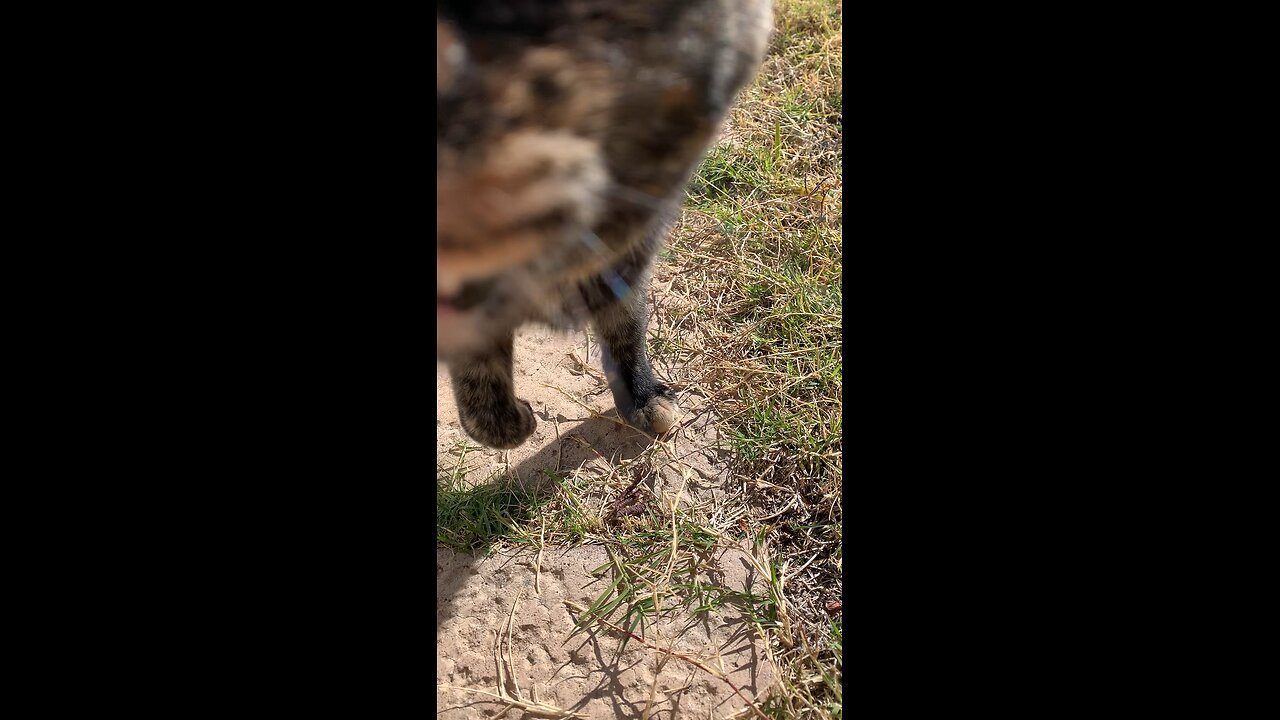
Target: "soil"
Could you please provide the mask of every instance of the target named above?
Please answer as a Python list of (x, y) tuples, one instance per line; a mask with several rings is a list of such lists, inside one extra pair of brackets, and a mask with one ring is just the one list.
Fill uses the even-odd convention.
[[(570, 548), (547, 546), (539, 562), (533, 552), (500, 552), (488, 558), (437, 548), (437, 685), (437, 717), (446, 720), (497, 716), (506, 708), (502, 701), (475, 691), (498, 693), (500, 676), (509, 696), (519, 687), (525, 700), (537, 699), (589, 718), (728, 718), (747, 706), (722, 678), (632, 639), (619, 655), (620, 635), (599, 627), (573, 636), (575, 613), (565, 602), (588, 606), (608, 586), (609, 580), (589, 573), (608, 559), (604, 547), (588, 545)], [(646, 501), (700, 506), (698, 511), (716, 517), (730, 488), (712, 412), (694, 390), (676, 386), (683, 417), (681, 425), (658, 440), (620, 422), (602, 374), (597, 350), (584, 333), (569, 334), (528, 326), (516, 336), (515, 381), (518, 396), (530, 402), (539, 421), (535, 434), (520, 447), (506, 452), (479, 448), (462, 433), (444, 366), (437, 369), (437, 463), (441, 469), (458, 468), (474, 481), (506, 475), (525, 483), (544, 483), (546, 472), (590, 478), (594, 502), (625, 508), (624, 489), (643, 479)], [(744, 620), (741, 608), (730, 603), (708, 613), (677, 615), (636, 629), (647, 642), (685, 654), (723, 672), (749, 698), (761, 697), (775, 678), (760, 640)], [(730, 589), (763, 592), (764, 585), (740, 550), (722, 550), (710, 565), (712, 575), (705, 580)], [(514, 708), (508, 717), (546, 717)], [(494, 649), (501, 631), (503, 671)], [(505, 626), (515, 607), (509, 647)], [(622, 610), (609, 618), (619, 623)]]

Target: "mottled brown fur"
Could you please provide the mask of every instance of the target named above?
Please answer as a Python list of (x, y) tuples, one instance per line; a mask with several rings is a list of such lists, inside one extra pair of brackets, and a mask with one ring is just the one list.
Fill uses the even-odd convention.
[(675, 395), (653, 377), (645, 348), (647, 271), (682, 196), (683, 187), (741, 86), (754, 74), (763, 56), (771, 16), (770, 0), (459, 0), (437, 4), (437, 355), (449, 366), (465, 430), (476, 440), (494, 447), (514, 447), (533, 431), (532, 413), (515, 395), (511, 380), (511, 339), (518, 325), (535, 320), (569, 328), (590, 320), (604, 341), (604, 362), (619, 412), (638, 427), (663, 432), (675, 421)]

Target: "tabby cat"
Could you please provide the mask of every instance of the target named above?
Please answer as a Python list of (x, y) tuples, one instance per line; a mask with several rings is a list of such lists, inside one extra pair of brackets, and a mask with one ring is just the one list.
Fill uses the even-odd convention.
[(514, 331), (525, 322), (539, 322), (568, 329), (590, 321), (602, 343), (603, 363), (619, 414), (639, 429), (666, 433), (678, 419), (674, 392), (655, 378), (645, 349), (648, 270), (679, 208), (686, 182), (716, 134), (734, 97), (761, 65), (771, 28), (772, 0), (439, 0), (437, 8), (437, 355), (448, 367), (462, 426), (470, 437), (492, 448), (513, 448), (526, 441), (536, 426), (531, 406), (515, 396), (512, 376)]

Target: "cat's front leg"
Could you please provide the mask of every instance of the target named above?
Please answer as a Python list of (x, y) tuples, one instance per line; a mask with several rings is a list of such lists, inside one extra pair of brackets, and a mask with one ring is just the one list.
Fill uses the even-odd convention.
[(645, 345), (647, 325), (647, 306), (645, 300), (647, 281), (645, 274), (634, 281), (626, 297), (591, 307), (592, 323), (603, 341), (602, 358), (604, 368), (619, 414), (636, 427), (659, 434), (668, 432), (679, 419), (675, 393), (654, 377)]
[(486, 446), (499, 449), (509, 449), (519, 446), (533, 433), (536, 423), (530, 403), (515, 397), (513, 378), (513, 331), (508, 331), (482, 351), (468, 353), (449, 360), (448, 367), (462, 427), (471, 438)]

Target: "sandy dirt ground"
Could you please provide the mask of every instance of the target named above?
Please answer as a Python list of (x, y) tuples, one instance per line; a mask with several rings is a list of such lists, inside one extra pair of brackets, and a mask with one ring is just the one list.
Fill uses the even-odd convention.
[[(729, 718), (747, 705), (721, 678), (632, 640), (619, 656), (619, 636), (600, 627), (571, 637), (575, 616), (566, 601), (587, 607), (610, 583), (589, 573), (608, 559), (602, 546), (573, 548), (546, 547), (536, 573), (533, 553), (499, 554), (486, 558), (437, 548), (437, 686), (437, 717), (447, 720), (496, 716), (504, 711), (504, 703), (475, 691), (498, 693), (500, 677), (509, 696), (517, 685), (525, 699), (537, 698), (587, 718)], [(680, 398), (683, 423), (658, 441), (620, 422), (600, 367), (598, 350), (583, 332), (568, 334), (527, 326), (517, 337), (515, 355), (516, 394), (531, 403), (540, 424), (523, 446), (506, 452), (483, 449), (468, 441), (460, 428), (445, 367), (437, 367), (437, 463), (442, 472), (463, 472), (474, 481), (505, 475), (526, 483), (543, 483), (545, 471), (589, 479), (596, 503), (615, 502), (630, 478), (643, 479), (652, 502), (698, 504), (701, 511), (715, 516), (729, 487), (712, 415), (694, 390), (673, 385)], [(700, 616), (673, 617), (636, 631), (649, 641), (699, 659), (722, 672), (751, 699), (763, 694), (774, 680), (761, 643), (732, 603)], [(737, 551), (722, 551), (706, 581), (734, 590), (764, 590), (756, 569)], [(541, 717), (515, 708), (507, 717)], [(515, 608), (508, 645), (505, 628)]]
[[(496, 555), (485, 560), (443, 548), (437, 551), (437, 684), (437, 717), (447, 720), (498, 716), (505, 707), (493, 697), (454, 688), (497, 692), (500, 672), (508, 694), (549, 704), (588, 718), (727, 718), (744, 709), (747, 703), (724, 681), (688, 663), (632, 640), (621, 651), (618, 635), (597, 630), (573, 635), (575, 616), (565, 601), (587, 608), (608, 583), (607, 578), (593, 577), (590, 571), (608, 561), (605, 549), (596, 545), (544, 552), (536, 588), (534, 555)], [(724, 673), (746, 696), (754, 700), (773, 682), (773, 674), (738, 607), (728, 605), (697, 617), (672, 617), (636, 631), (658, 648), (682, 653)], [(740, 552), (724, 551), (715, 564), (717, 572), (702, 579), (726, 587), (763, 589), (754, 569)], [(517, 709), (509, 717), (537, 717)], [(508, 619), (511, 623), (509, 645), (506, 636)]]

